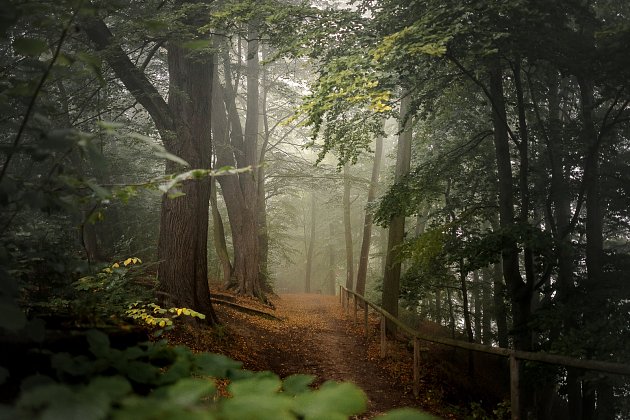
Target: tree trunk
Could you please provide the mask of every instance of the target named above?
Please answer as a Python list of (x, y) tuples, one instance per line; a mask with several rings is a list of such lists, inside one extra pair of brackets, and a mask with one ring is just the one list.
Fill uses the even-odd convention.
[[(169, 104), (165, 102), (157, 90), (118, 45), (113, 45), (113, 36), (102, 20), (90, 20), (83, 29), (99, 50), (108, 49), (107, 60), (113, 70), (137, 101), (147, 110), (160, 134), (167, 151), (184, 159), (194, 168), (208, 169), (211, 165), (210, 154), (211, 147), (210, 126), (213, 62), (210, 54), (198, 55), (193, 59), (189, 56), (191, 52), (173, 40), (167, 44), (169, 75)], [(172, 200), (164, 196), (162, 200), (158, 249), (159, 264), (158, 269), (159, 291), (165, 304), (188, 307), (206, 315), (206, 322), (210, 324), (218, 322), (210, 301), (207, 272), (207, 249), (209, 198), (209, 183), (205, 180), (185, 181), (182, 190), (186, 195)], [(178, 169), (172, 161), (166, 161), (166, 173), (172, 173)]]
[[(490, 92), (493, 105), (493, 121), (495, 152), (498, 175), (500, 228), (508, 233), (515, 228), (514, 200), (512, 172), (507, 122), (503, 89), (502, 71), (499, 58), (495, 57), (490, 68)], [(512, 305), (514, 348), (520, 350), (531, 350), (531, 332), (528, 326), (530, 318), (530, 303), (531, 291), (523, 280), (520, 273), (519, 250), (515, 240), (507, 236), (502, 254), (503, 273)]]
[[(268, 76), (266, 68), (263, 66), (261, 87), (262, 93), (260, 100), (261, 117), (258, 121), (262, 123), (262, 130), (258, 129), (263, 133), (263, 143), (260, 148), (257, 172), (257, 194), (258, 200), (257, 204), (258, 218), (258, 232), (260, 271), (260, 281), (266, 292), (271, 292), (272, 288), (271, 281), (268, 270), (269, 244), (269, 237), (266, 206), (265, 175), (265, 157), (270, 139), (270, 135), (268, 119), (267, 106)], [(261, 52), (263, 63), (266, 58), (266, 50), (263, 45)]]
[[(190, 307), (206, 315), (209, 322), (214, 322), (216, 318), (210, 300), (208, 285), (207, 262), (208, 221), (210, 190), (210, 183), (206, 180), (185, 181), (182, 190), (187, 195), (170, 200), (165, 194), (162, 200), (158, 254), (159, 265), (158, 269), (159, 289), (166, 298), (168, 305)], [(213, 58), (208, 55), (192, 59), (188, 50), (176, 42), (169, 42), (167, 47), (169, 72), (169, 107), (173, 115), (177, 115), (174, 140), (166, 141), (169, 152), (181, 157), (194, 168), (209, 169), (211, 165), (211, 126), (210, 122), (213, 68)], [(166, 161), (166, 173), (173, 173), (178, 169), (172, 161)]]
[(481, 343), (482, 331), (482, 290), (481, 279), (478, 270), (473, 272), (473, 286), (471, 290), (472, 294), (474, 311), (474, 338), (476, 342)]
[(308, 243), (307, 258), (306, 262), (305, 285), (305, 293), (311, 293), (311, 276), (313, 261), (314, 245), (315, 241), (316, 219), (316, 201), (315, 194), (311, 192), (311, 212), (310, 235)]
[[(599, 155), (600, 143), (593, 118), (593, 112), (595, 107), (593, 82), (583, 77), (577, 77), (580, 90), (583, 131), (583, 140), (587, 153), (584, 170), (584, 184), (586, 196), (586, 248), (585, 252), (587, 273), (585, 288), (589, 291), (595, 291), (601, 281), (603, 273), (603, 267), (602, 258), (604, 254), (603, 245), (603, 214), (601, 202), (600, 168)], [(582, 381), (582, 418), (586, 420), (595, 417), (595, 384), (590, 381)], [(612, 394), (597, 396), (605, 400), (613, 400), (612, 387), (602, 387), (602, 391), (608, 391)], [(584, 316), (588, 318), (597, 316), (597, 314), (585, 312)], [(598, 302), (593, 302), (596, 306)]]
[(494, 264), (493, 283), (494, 308), (495, 320), (497, 327), (497, 338), (500, 347), (507, 348), (509, 347), (509, 341), (507, 315), (506, 300), (506, 287), (504, 282), (503, 269), (503, 265), (501, 262)]
[(345, 287), (349, 290), (353, 290), (354, 270), (354, 254), (351, 224), (351, 209), (350, 198), (351, 188), (349, 174), (349, 164), (344, 165), (344, 183), (343, 206), (344, 234), (345, 239), (346, 261), (346, 282)]
[(330, 294), (335, 295), (336, 291), (335, 264), (336, 266), (335, 257), (336, 254), (335, 249), (334, 227), (333, 223), (329, 223), (329, 235), (328, 258), (329, 262), (328, 275), (328, 288)]
[(435, 292), (435, 315), (434, 319), (436, 323), (441, 324), (443, 320), (442, 315), (442, 291), (438, 288)]
[(467, 337), (469, 342), (474, 342), (474, 339), (472, 327), (469, 306), (469, 298), (467, 284), (467, 275), (463, 268), (464, 263), (462, 258), (460, 261), (460, 271), (459, 269), (460, 284), (462, 295), (462, 309), (464, 320), (464, 325)]
[(213, 236), (215, 249), (222, 268), (224, 287), (229, 287), (232, 281), (233, 269), (227, 247), (225, 236), (225, 231), (222, 218), (218, 208), (217, 197), (217, 190), (216, 181), (213, 177), (211, 181), (211, 189), (210, 200), (213, 225)]
[[(232, 234), (234, 251), (234, 281), (238, 293), (265, 299), (260, 279), (257, 208), (257, 189), (255, 172), (248, 172), (235, 175), (218, 177), (226, 204)], [(226, 88), (222, 87), (217, 78), (214, 83), (216, 94), (213, 98), (213, 102), (221, 115), (215, 115), (217, 123), (229, 129), (229, 144), (226, 137), (216, 137), (217, 166), (235, 166), (242, 168), (255, 165), (257, 161), (258, 111), (258, 54), (249, 54), (248, 66), (248, 95), (256, 99), (247, 113), (247, 119), (251, 121), (243, 134), (238, 113), (230, 74), (229, 55), (223, 54)], [(250, 52), (257, 51), (257, 41), (251, 41)], [(250, 86), (253, 92), (249, 92)]]
[(368, 191), (367, 204), (363, 227), (363, 233), (357, 278), (356, 288), (356, 292), (361, 295), (365, 295), (365, 290), (369, 257), (369, 253), (371, 242), (371, 237), (373, 217), (372, 211), (369, 207), (375, 199), (378, 184), (383, 146), (383, 138), (379, 135), (376, 139), (374, 159), (370, 183)]
[[(405, 215), (397, 215), (389, 223), (388, 241), (383, 283), (382, 302), (383, 308), (394, 316), (398, 316), (398, 303), (400, 292), (400, 284), (401, 264), (398, 258), (396, 248), (403, 243), (405, 226)], [(411, 99), (409, 95), (405, 95), (401, 101), (400, 117), (401, 131), (398, 142), (398, 146), (395, 177), (395, 181), (398, 182), (409, 172), (411, 155), (412, 125), (412, 119), (409, 111)], [(387, 322), (387, 330), (391, 333), (395, 333), (395, 325), (391, 322)]]
[(492, 283), (492, 277), (490, 269), (487, 267), (482, 268), (481, 285), (480, 283), (481, 291), (481, 304), (482, 308), (481, 325), (481, 341), (483, 344), (490, 345), (492, 344), (492, 328), (491, 328), (493, 313), (493, 296), (491, 287)]

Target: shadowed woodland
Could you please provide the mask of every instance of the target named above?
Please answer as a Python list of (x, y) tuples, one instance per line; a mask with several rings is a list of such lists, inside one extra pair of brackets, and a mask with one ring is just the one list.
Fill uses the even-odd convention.
[(364, 331), (342, 312), (339, 285), (357, 293), (422, 334), (507, 349), (629, 365), (630, 352), (630, 2), (603, 0), (520, 0), (172, 1), (4, 0), (0, 13), (0, 418), (268, 419), (413, 418), (614, 420), (630, 417), (629, 376), (527, 361), (517, 366), (520, 393), (511, 399), (508, 360), (432, 344), (423, 349), (419, 393), (411, 391), (410, 365), (415, 349), (390, 320), (383, 324), (391, 346), (386, 358), (377, 353), (378, 318), (365, 319), (374, 331)]

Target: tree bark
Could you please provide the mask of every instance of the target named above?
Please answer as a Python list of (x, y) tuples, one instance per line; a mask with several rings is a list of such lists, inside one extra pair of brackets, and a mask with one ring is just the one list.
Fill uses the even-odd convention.
[(311, 276), (313, 261), (314, 245), (315, 241), (316, 219), (316, 198), (314, 193), (311, 193), (311, 210), (310, 231), (310, 235), (308, 243), (307, 258), (306, 262), (305, 285), (305, 292), (310, 294), (311, 290)]
[[(234, 282), (238, 293), (265, 299), (260, 277), (257, 208), (257, 189), (255, 169), (251, 171), (232, 176), (222, 176), (218, 178), (226, 205), (232, 234), (234, 251)], [(223, 54), (226, 85), (225, 90), (217, 78), (214, 83), (216, 94), (213, 101), (221, 115), (214, 116), (219, 123), (229, 128), (229, 141), (225, 138), (217, 138), (216, 152), (218, 166), (234, 166), (241, 168), (255, 165), (257, 161), (258, 109), (258, 54), (251, 51), (257, 51), (257, 40), (250, 47), (251, 58), (248, 62), (248, 96), (255, 104), (247, 113), (247, 119), (251, 121), (246, 125), (245, 134), (243, 134), (230, 75), (229, 54)], [(249, 92), (250, 86), (253, 92)]]
[(375, 199), (379, 177), (383, 146), (383, 137), (377, 136), (375, 144), (375, 152), (370, 183), (368, 191), (367, 204), (363, 227), (363, 234), (357, 275), (356, 292), (361, 295), (365, 295), (365, 289), (367, 276), (367, 272), (369, 260), (369, 253), (371, 242), (371, 238), (373, 219), (372, 211), (369, 207)]
[(224, 287), (229, 287), (232, 281), (233, 267), (228, 253), (224, 227), (222, 218), (218, 208), (217, 197), (217, 190), (216, 181), (213, 177), (211, 181), (211, 190), (210, 199), (213, 227), (213, 235), (215, 250), (221, 264), (223, 276)]
[[(383, 283), (382, 302), (383, 308), (394, 316), (398, 316), (398, 303), (400, 292), (400, 284), (401, 264), (398, 258), (397, 247), (403, 243), (405, 226), (405, 215), (397, 215), (389, 223), (388, 241)], [(398, 146), (395, 176), (395, 181), (398, 182), (409, 172), (411, 156), (412, 124), (412, 118), (409, 111), (411, 99), (409, 95), (405, 95), (401, 101), (400, 117), (401, 131), (398, 142)], [(393, 334), (396, 330), (395, 326), (391, 321), (386, 323), (387, 331)]]
[(330, 294), (335, 295), (336, 293), (336, 282), (335, 269), (336, 261), (335, 257), (336, 253), (334, 243), (335, 245), (335, 233), (334, 224), (330, 222), (329, 227), (329, 236), (328, 255), (329, 269), (328, 267), (327, 281), (329, 292)]
[(343, 210), (344, 230), (346, 261), (346, 282), (345, 287), (349, 290), (353, 290), (354, 286), (354, 250), (352, 237), (351, 220), (351, 206), (350, 201), (351, 187), (349, 175), (349, 164), (346, 164), (343, 171), (344, 179)]
[(492, 285), (492, 277), (490, 269), (487, 267), (482, 268), (481, 285), (482, 312), (481, 321), (481, 341), (483, 344), (490, 345), (492, 344), (492, 328), (491, 328), (493, 313), (493, 297), (491, 285)]
[(498, 56), (496, 57), (490, 67), (490, 91), (493, 108), (492, 118), (494, 133), (495, 154), (498, 174), (500, 227), (506, 235), (505, 245), (502, 251), (502, 257), (503, 273), (512, 305), (514, 348), (521, 350), (531, 350), (531, 332), (529, 328), (531, 291), (523, 280), (520, 273), (519, 252), (516, 242), (512, 234), (515, 226), (514, 201), (512, 172), (504, 94), (503, 89), (502, 71)]
[[(211, 165), (210, 158), (211, 143), (210, 126), (213, 60), (209, 53), (190, 59), (189, 51), (176, 41), (169, 41), (167, 45), (169, 76), (169, 100), (168, 105), (155, 88), (118, 45), (113, 45), (113, 36), (102, 20), (91, 20), (83, 29), (99, 50), (109, 49), (106, 59), (116, 74), (139, 103), (147, 110), (158, 130), (167, 151), (184, 159), (194, 168), (209, 169)], [(158, 249), (159, 265), (158, 269), (159, 291), (162, 297), (163, 304), (188, 307), (206, 315), (206, 322), (210, 324), (218, 322), (210, 300), (207, 271), (207, 251), (209, 196), (209, 183), (205, 180), (185, 181), (182, 190), (186, 195), (172, 200), (164, 196), (162, 200)], [(172, 173), (178, 169), (172, 161), (166, 161), (166, 173)]]

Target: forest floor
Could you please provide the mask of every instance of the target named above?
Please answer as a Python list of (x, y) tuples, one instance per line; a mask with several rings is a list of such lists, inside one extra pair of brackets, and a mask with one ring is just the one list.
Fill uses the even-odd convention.
[[(287, 294), (272, 297), (273, 308), (250, 299), (219, 295), (222, 299), (227, 298), (232, 302), (271, 314), (274, 318), (243, 312), (224, 304), (215, 304), (215, 310), (224, 326), (217, 329), (179, 328), (169, 335), (172, 341), (184, 343), (196, 350), (221, 353), (243, 362), (246, 370), (270, 370), (282, 377), (297, 373), (316, 375), (315, 387), (328, 380), (353, 382), (364, 390), (368, 397), (368, 411), (358, 418), (369, 418), (394, 408), (414, 407), (446, 419), (465, 418), (470, 409), (471, 397), (459, 381), (462, 375), (457, 366), (446, 367), (426, 355), (421, 367), (419, 397), (413, 397), (412, 370), (412, 353), (406, 340), (388, 341), (387, 358), (380, 358), (380, 344), (379, 319), (370, 315), (370, 331), (366, 339), (363, 323), (354, 321), (353, 312), (346, 313), (337, 297), (314, 294)], [(362, 311), (358, 317), (362, 321)]]

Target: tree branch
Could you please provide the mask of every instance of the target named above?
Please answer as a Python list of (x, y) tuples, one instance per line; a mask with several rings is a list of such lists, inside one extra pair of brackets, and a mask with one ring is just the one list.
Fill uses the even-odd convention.
[(104, 22), (98, 18), (85, 23), (84, 30), (99, 51), (107, 50), (106, 59), (118, 77), (134, 97), (149, 113), (160, 133), (164, 139), (166, 133), (174, 129), (174, 119), (168, 105), (154, 86), (147, 78), (141, 70), (136, 67), (120, 46), (114, 43), (114, 36)]

